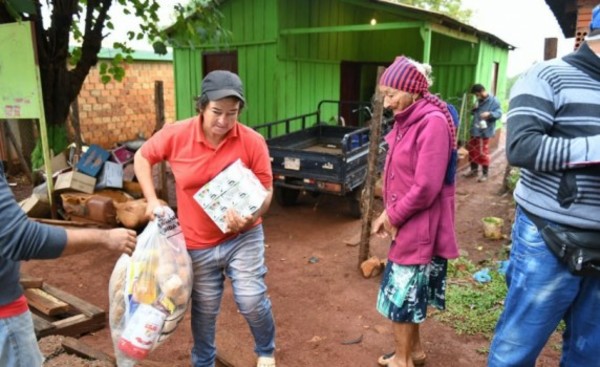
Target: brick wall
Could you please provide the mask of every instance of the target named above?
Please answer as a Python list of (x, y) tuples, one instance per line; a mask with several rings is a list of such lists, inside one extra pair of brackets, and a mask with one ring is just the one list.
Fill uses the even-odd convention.
[(577, 0), (577, 19), (575, 43), (575, 49), (578, 49), (581, 44), (584, 40), (588, 33), (591, 20), (592, 16), (592, 9), (598, 4), (597, 0)]
[(86, 144), (97, 144), (105, 148), (112, 148), (118, 142), (135, 139), (141, 133), (147, 138), (151, 136), (156, 124), (154, 96), (154, 83), (158, 80), (163, 80), (164, 92), (165, 117), (167, 123), (173, 122), (175, 117), (174, 82), (172, 62), (160, 61), (146, 61), (134, 60), (134, 62), (125, 66), (126, 71), (124, 79), (120, 82), (112, 81), (107, 84), (101, 83), (98, 67), (92, 68), (83, 86), (78, 98), (79, 111), (82, 139)]

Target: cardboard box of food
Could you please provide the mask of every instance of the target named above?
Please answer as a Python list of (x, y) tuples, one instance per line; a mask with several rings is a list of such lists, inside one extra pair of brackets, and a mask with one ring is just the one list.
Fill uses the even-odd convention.
[(100, 190), (106, 188), (114, 188), (123, 189), (123, 168), (121, 164), (108, 161), (103, 164), (104, 165), (98, 177), (96, 185), (96, 189)]
[(80, 172), (71, 171), (59, 175), (57, 181), (55, 185), (55, 192), (70, 190), (78, 191), (90, 194), (94, 193), (94, 190), (96, 182), (96, 178), (88, 176)]
[(240, 160), (237, 160), (199, 190), (193, 197), (196, 201), (214, 222), (224, 233), (228, 231), (227, 224), (225, 218), (228, 210), (233, 209), (241, 216), (246, 216), (251, 215), (259, 209), (267, 196), (267, 192), (253, 172), (244, 166)]

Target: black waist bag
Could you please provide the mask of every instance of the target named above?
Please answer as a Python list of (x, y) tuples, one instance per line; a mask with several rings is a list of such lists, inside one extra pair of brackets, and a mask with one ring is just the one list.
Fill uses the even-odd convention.
[(600, 277), (600, 231), (586, 230), (568, 226), (554, 224), (550, 224), (541, 218), (527, 212), (526, 215), (535, 223), (539, 230), (541, 235), (549, 249), (553, 252), (555, 256), (567, 265), (572, 274), (580, 276), (595, 276)]

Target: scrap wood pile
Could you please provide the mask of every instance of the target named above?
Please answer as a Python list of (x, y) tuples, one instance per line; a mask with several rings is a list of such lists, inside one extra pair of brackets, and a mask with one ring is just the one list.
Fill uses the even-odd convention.
[(28, 216), (50, 224), (70, 226), (97, 226), (103, 228), (110, 228), (118, 226), (134, 229), (140, 229), (148, 223), (145, 217), (146, 200), (142, 198), (142, 192), (138, 183), (133, 181), (133, 171), (131, 166), (127, 167), (132, 162), (134, 153), (123, 146), (109, 152), (96, 145), (92, 145), (77, 159), (67, 159), (67, 151), (52, 158), (54, 191), (53, 197), (56, 204), (58, 220), (49, 220), (51, 213), (46, 183), (36, 187), (30, 197), (19, 203)]
[(47, 283), (43, 279), (21, 274), (21, 284), (24, 289), (24, 293), (31, 311), (36, 337), (41, 337), (57, 334), (71, 336), (78, 336), (104, 328), (106, 324), (106, 312), (102, 309), (91, 304), (67, 292)]
[[(56, 335), (46, 337), (42, 338), (39, 342), (40, 349), (45, 359), (43, 367), (116, 367), (116, 359), (111, 355), (95, 349), (89, 345), (75, 338)], [(151, 367), (164, 366), (164, 363), (160, 363), (152, 361), (140, 361), (137, 365), (141, 367)]]

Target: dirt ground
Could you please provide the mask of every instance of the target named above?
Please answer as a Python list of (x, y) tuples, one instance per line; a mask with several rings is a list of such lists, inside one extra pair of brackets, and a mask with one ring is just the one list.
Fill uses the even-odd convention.
[[(346, 202), (339, 198), (322, 196), (319, 200), (304, 196), (299, 206), (284, 208), (274, 204), (265, 219), (269, 291), (277, 324), (277, 351), (278, 367), (344, 366), (359, 367), (375, 366), (378, 355), (393, 350), (393, 337), (390, 330), (390, 323), (374, 310), (380, 279), (363, 279), (357, 270), (358, 248), (345, 245), (345, 240), (356, 238), (360, 231), (360, 221), (352, 219), (345, 214)], [(459, 178), (457, 192), (457, 230), (461, 248), (464, 254), (476, 262), (487, 259), (501, 253), (508, 240), (492, 241), (483, 239), (481, 217), (494, 216), (505, 218), (504, 233), (508, 235), (513, 211), (512, 197), (499, 195), (505, 163), (501, 153), (490, 168), (491, 179), (485, 183)], [(23, 264), (23, 271), (31, 275), (43, 277), (47, 282), (108, 310), (108, 281), (117, 256), (100, 249), (95, 252), (49, 261), (31, 261)], [(430, 318), (422, 327), (422, 336), (428, 357), (427, 367), (484, 366), (489, 340), (481, 336), (459, 336), (450, 327)], [(252, 339), (244, 320), (237, 310), (232, 298), (230, 285), (227, 285), (218, 322), (217, 342), (220, 353), (237, 367), (249, 367), (255, 364)], [(171, 338), (151, 354), (150, 359), (166, 366), (189, 366), (189, 358), (192, 341), (188, 315)], [(105, 329), (80, 339), (104, 352), (112, 354), (112, 346), (109, 329)], [(557, 366), (559, 355), (555, 349), (547, 347), (541, 357), (537, 366)], [(372, 240), (371, 253), (384, 259), (389, 245), (388, 241)], [(313, 264), (307, 260), (315, 256), (319, 261)]]

